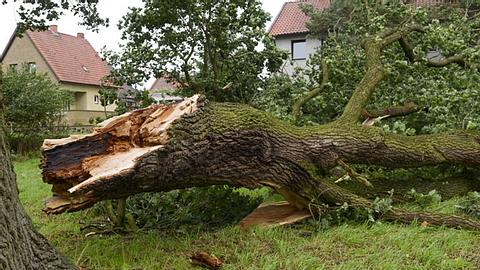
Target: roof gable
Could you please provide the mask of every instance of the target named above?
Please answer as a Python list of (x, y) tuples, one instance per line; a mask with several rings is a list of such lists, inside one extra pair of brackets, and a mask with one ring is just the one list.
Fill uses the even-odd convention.
[(0, 56), (0, 62), (4, 62), (3, 61), (7, 53), (16, 37), (16, 30), (15, 30), (10, 37), (1, 55)]
[(161, 78), (157, 78), (150, 88), (150, 91), (163, 90), (169, 89), (173, 90), (178, 89), (178, 85), (174, 82), (171, 82), (167, 81), (167, 79), (163, 77), (159, 77)]
[(445, 4), (455, 4), (460, 2), (457, 0), (413, 0), (413, 1), (416, 6), (431, 6)]
[(330, 7), (330, 0), (301, 0), (293, 2), (286, 2), (283, 6), (279, 14), (278, 14), (269, 31), (270, 36), (276, 36), (292, 34), (303, 33), (308, 33), (309, 31), (305, 25), (310, 19), (301, 9), (300, 4), (310, 5), (314, 8), (320, 11)]
[(95, 50), (87, 40), (83, 38), (69, 35), (48, 30), (40, 32), (27, 31), (26, 34), (32, 41), (34, 45), (45, 60), (59, 81), (64, 82), (93, 85), (100, 85), (103, 77), (109, 74), (109, 67), (99, 56)]
[[(330, 0), (298, 0), (293, 2), (286, 2), (270, 28), (269, 33), (272, 36), (277, 36), (294, 34), (307, 33), (311, 32), (307, 29), (306, 24), (310, 19), (301, 9), (300, 4), (312, 5), (316, 9), (320, 11), (324, 10), (330, 7)], [(458, 0), (412, 0), (411, 3), (413, 3), (417, 6), (430, 6), (449, 3), (458, 3)]]

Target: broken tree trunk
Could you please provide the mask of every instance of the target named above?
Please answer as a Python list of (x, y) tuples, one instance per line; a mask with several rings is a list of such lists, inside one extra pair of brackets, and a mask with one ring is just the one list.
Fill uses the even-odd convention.
[[(196, 96), (171, 106), (157, 105), (120, 116), (103, 123), (93, 134), (82, 137), (45, 141), (42, 150), (42, 165), (44, 181), (53, 185), (53, 198), (46, 202), (45, 212), (53, 214), (84, 209), (101, 200), (120, 198), (143, 192), (157, 192), (194, 187), (225, 184), (238, 187), (257, 188), (267, 186), (281, 194), (293, 205), (301, 209), (313, 204), (334, 206), (346, 203), (355, 208), (375, 208), (372, 202), (334, 184), (322, 177), (340, 161), (352, 164), (366, 164), (397, 168), (406, 168), (444, 164), (461, 164), (478, 167), (480, 163), (480, 134), (463, 132), (410, 137), (387, 133), (379, 128), (339, 122), (313, 127), (298, 127), (274, 118), (268, 114), (244, 105), (208, 103), (203, 97)], [(411, 212), (392, 208), (375, 216), (407, 223), (417, 219), (435, 225), (480, 229), (480, 223), (460, 217)]]
[[(318, 210), (328, 206), (347, 205), (354, 208), (365, 209), (376, 217), (408, 223), (415, 220), (433, 225), (441, 225), (479, 230), (480, 222), (457, 216), (450, 216), (419, 212), (411, 212), (389, 206), (378, 207), (375, 203), (332, 182), (327, 172), (341, 163), (348, 171), (347, 177), (369, 185), (369, 181), (352, 169), (348, 164), (362, 164), (396, 168), (408, 168), (439, 165), (461, 165), (479, 168), (480, 162), (480, 133), (461, 131), (433, 135), (407, 136), (387, 133), (379, 128), (359, 124), (363, 112), (374, 90), (386, 75), (381, 57), (383, 48), (400, 41), (410, 32), (424, 32), (423, 27), (416, 25), (405, 25), (399, 28), (388, 29), (365, 39), (362, 46), (365, 51), (365, 75), (358, 84), (339, 119), (327, 125), (307, 127), (296, 127), (290, 123), (281, 121), (251, 107), (235, 104), (209, 104), (204, 98), (196, 96), (171, 106), (159, 105), (136, 111), (106, 121), (92, 134), (85, 137), (46, 141), (42, 148), (42, 164), (44, 181), (53, 185), (53, 198), (46, 203), (45, 212), (52, 213), (80, 210), (91, 206), (98, 201), (126, 197), (140, 192), (165, 191), (184, 188), (224, 184), (249, 188), (270, 187), (285, 197), (290, 204), (302, 209), (315, 205)], [(298, 109), (320, 91), (314, 90), (296, 103)]]

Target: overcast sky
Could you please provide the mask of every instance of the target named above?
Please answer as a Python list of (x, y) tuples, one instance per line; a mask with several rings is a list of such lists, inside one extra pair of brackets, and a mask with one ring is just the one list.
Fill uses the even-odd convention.
[[(102, 16), (110, 18), (110, 28), (102, 27), (98, 33), (90, 32), (78, 24), (78, 20), (72, 16), (65, 16), (58, 21), (51, 24), (58, 24), (58, 31), (64, 33), (74, 35), (78, 32), (83, 32), (94, 48), (98, 51), (105, 46), (109, 49), (114, 49), (118, 48), (118, 44), (122, 33), (117, 28), (117, 23), (127, 11), (129, 6), (137, 6), (141, 4), (142, 0), (101, 0), (98, 7)], [(15, 28), (18, 18), (15, 11), (19, 4), (9, 0), (7, 5), (0, 5), (0, 54), (2, 53)], [(263, 4), (264, 9), (271, 14), (273, 20), (281, 8), (285, 0), (260, 0)], [(271, 22), (266, 26), (269, 27)]]

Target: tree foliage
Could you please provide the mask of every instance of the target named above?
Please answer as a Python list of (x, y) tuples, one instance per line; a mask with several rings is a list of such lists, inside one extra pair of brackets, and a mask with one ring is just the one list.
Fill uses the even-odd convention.
[(46, 73), (31, 72), (26, 65), (19, 70), (12, 68), (8, 69), (4, 75), (2, 88), (4, 97), (5, 115), (7, 123), (11, 123), (15, 128), (21, 128), (30, 130), (38, 133), (38, 129), (50, 126), (59, 123), (63, 117), (62, 113), (66, 105), (73, 100), (71, 94), (66, 90), (60, 89), (58, 85), (50, 79)]
[(105, 117), (108, 118), (107, 111), (107, 106), (110, 105), (117, 103), (118, 97), (116, 90), (112, 88), (108, 87), (102, 87), (99, 91), (100, 104), (104, 109)]
[[(109, 21), (108, 18), (103, 18), (99, 16), (97, 8), (98, 0), (62, 0), (58, 1), (54, 0), (31, 0), (27, 1), (22, 1), (22, 3), (17, 11), (20, 21), (17, 30), (19, 35), (29, 29), (37, 29), (46, 30), (48, 22), (59, 19), (69, 11), (74, 15), (82, 19), (81, 24), (86, 26), (93, 30), (98, 30), (98, 26), (103, 25), (108, 25)], [(0, 4), (4, 5), (10, 2), (16, 3), (21, 1), (16, 0), (2, 0)]]
[[(444, 131), (453, 128), (474, 129), (479, 127), (480, 109), (478, 105), (480, 94), (480, 74), (477, 67), (480, 62), (479, 33), (480, 19), (472, 11), (464, 6), (440, 6), (428, 8), (419, 8), (396, 1), (334, 1), (331, 9), (317, 13), (308, 8), (304, 10), (313, 17), (309, 26), (315, 36), (328, 31), (328, 36), (321, 49), (312, 56), (306, 69), (298, 71), (298, 75), (291, 80), (281, 76), (271, 78), (269, 85), (257, 101), (258, 105), (283, 117), (289, 117), (292, 105), (298, 98), (319, 85), (322, 80), (322, 60), (328, 65), (330, 88), (326, 89), (303, 106), (301, 123), (325, 123), (337, 118), (341, 114), (353, 91), (366, 72), (361, 68), (365, 63), (365, 54), (362, 47), (364, 39), (389, 31), (415, 25), (421, 26), (424, 31), (406, 34), (402, 39), (408, 47), (406, 51), (397, 43), (383, 50), (382, 61), (386, 71), (386, 76), (376, 89), (366, 109), (375, 109), (395, 106), (413, 102), (426, 109), (403, 118), (383, 121), (379, 124), (392, 132), (411, 135)], [(463, 61), (432, 67), (435, 63), (440, 65), (442, 61), (459, 57)]]
[[(259, 86), (265, 70), (272, 72), (278, 70), (282, 62), (283, 53), (279, 52), (266, 34), (265, 25), (270, 15), (262, 10), (260, 1), (254, 0), (223, 0), (219, 1), (203, 0), (163, 1), (145, 1), (144, 7), (131, 9), (119, 26), (123, 31), (123, 39), (127, 43), (123, 46), (121, 54), (107, 53), (108, 60), (117, 67), (117, 78), (124, 78), (130, 83), (140, 82), (152, 75), (158, 77), (165, 76), (184, 88), (184, 94), (203, 93), (212, 100), (223, 101), (250, 102)], [(258, 49), (263, 42), (264, 48)]]

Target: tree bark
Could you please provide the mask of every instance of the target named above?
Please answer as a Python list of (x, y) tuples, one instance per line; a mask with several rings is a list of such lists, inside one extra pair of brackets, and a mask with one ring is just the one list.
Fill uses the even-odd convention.
[[(80, 210), (91, 206), (99, 200), (121, 198), (140, 192), (165, 191), (194, 187), (224, 184), (248, 188), (271, 187), (281, 194), (292, 204), (302, 209), (312, 204), (325, 204), (333, 206), (346, 203), (356, 208), (374, 209), (373, 203), (342, 188), (322, 177), (341, 160), (347, 163), (376, 165), (395, 168), (405, 168), (443, 164), (466, 164), (477, 167), (480, 163), (480, 133), (455, 133), (410, 137), (385, 133), (382, 129), (354, 124), (332, 123), (327, 125), (310, 127), (298, 127), (274, 118), (265, 113), (243, 105), (227, 104), (210, 104), (201, 97), (197, 96), (172, 106), (158, 105), (121, 116), (105, 123), (92, 134), (83, 138), (47, 141), (43, 145), (43, 180), (53, 185), (54, 197), (46, 205), (45, 212), (52, 213)], [(426, 220), (431, 224), (480, 229), (480, 224), (460, 217), (431, 215), (427, 213), (413, 213), (393, 208), (385, 213), (376, 213), (378, 217), (409, 222), (415, 219)]]
[(43, 236), (36, 232), (30, 219), (26, 214), (20, 203), (18, 196), (18, 191), (6, 141), (5, 140), (5, 134), (3, 114), (3, 100), (1, 94), (2, 83), (0, 70), (0, 269), (9, 269), (13, 270), (30, 269), (76, 269), (68, 260), (57, 252), (48, 242)]
[[(366, 209), (375, 217), (406, 222), (417, 220), (431, 224), (480, 230), (480, 222), (457, 216), (450, 216), (419, 212), (411, 212), (389, 206), (382, 207), (331, 182), (327, 172), (339, 164), (362, 164), (396, 168), (409, 168), (444, 164), (478, 167), (480, 163), (480, 133), (460, 131), (442, 134), (415, 136), (411, 137), (387, 133), (376, 127), (361, 125), (359, 121), (374, 90), (385, 75), (381, 54), (383, 49), (395, 42), (403, 40), (408, 33), (425, 31), (419, 25), (409, 25), (396, 29), (388, 29), (375, 36), (367, 37), (363, 44), (366, 60), (365, 75), (355, 89), (340, 118), (330, 124), (310, 127), (297, 127), (274, 118), (265, 113), (243, 105), (227, 104), (209, 104), (204, 98), (196, 96), (171, 106), (158, 105), (126, 114), (105, 122), (92, 134), (85, 137), (46, 141), (42, 147), (43, 177), (45, 182), (52, 184), (54, 197), (47, 202), (44, 212), (55, 213), (84, 209), (101, 200), (119, 198), (142, 192), (163, 191), (193, 187), (224, 184), (249, 188), (272, 187), (293, 205), (301, 209), (316, 204), (319, 210), (325, 206), (347, 205), (359, 209)], [(318, 92), (314, 91), (298, 101), (298, 108)], [(369, 180), (363, 179), (362, 183), (369, 184)]]

